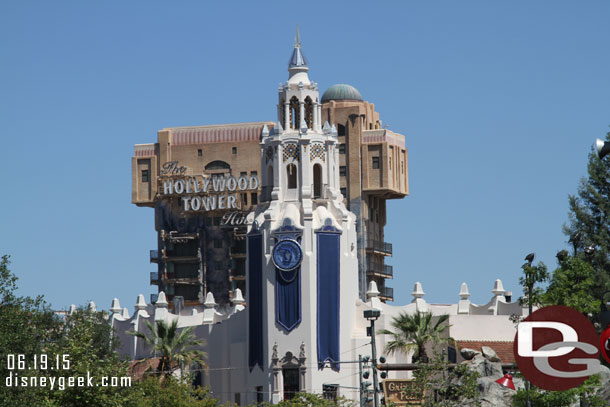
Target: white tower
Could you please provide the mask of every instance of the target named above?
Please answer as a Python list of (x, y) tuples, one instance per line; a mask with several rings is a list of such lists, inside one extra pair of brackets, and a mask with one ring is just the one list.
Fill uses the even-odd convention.
[(341, 383), (340, 353), (348, 350), (355, 321), (355, 305), (358, 293), (355, 216), (345, 208), (339, 189), (339, 161), (336, 130), (327, 123), (321, 125), (318, 86), (308, 78), (309, 67), (303, 54), (297, 29), (293, 53), (288, 66), (289, 79), (279, 87), (278, 124), (270, 131), (264, 128), (261, 143), (261, 162), (263, 185), (262, 203), (256, 211), (248, 236), (248, 343), (249, 365), (253, 375), (267, 381), (272, 402), (277, 402), (293, 391), (322, 391), (323, 384)]

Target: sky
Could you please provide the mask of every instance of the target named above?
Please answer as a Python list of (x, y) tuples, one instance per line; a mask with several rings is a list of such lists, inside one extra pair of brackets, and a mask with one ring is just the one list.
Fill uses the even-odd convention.
[(278, 83), (286, 80), (296, 24), (300, 27), (303, 51), (309, 62), (311, 79), (323, 90), (336, 83), (350, 83), (379, 111), (384, 125), (405, 136), (409, 159), (410, 196), (389, 202), (386, 241), (393, 243), (394, 255), (385, 262), (394, 266), (394, 304), (408, 304), (415, 281), (421, 282), (428, 302), (456, 303), (461, 282), (468, 283), (473, 303), (487, 303), (495, 279), (502, 279), (505, 289), (520, 295), (518, 280), (525, 255), (532, 252), (552, 270), (556, 267), (555, 252), (567, 247), (561, 226), (568, 220), (568, 195), (576, 192), (595, 138), (604, 138), (610, 123), (610, 23), (610, 1), (470, 1), (332, 2), (70, 1), (0, 1), (0, 173), (0, 254), (10, 254), (22, 296), (43, 294), (56, 310), (95, 301), (99, 308), (107, 309), (115, 296), (132, 311), (137, 295), (156, 292), (156, 286), (150, 286), (148, 251), (157, 247), (152, 209), (131, 205), (131, 160), (134, 144), (155, 142), (159, 128), (269, 120), (275, 121)]

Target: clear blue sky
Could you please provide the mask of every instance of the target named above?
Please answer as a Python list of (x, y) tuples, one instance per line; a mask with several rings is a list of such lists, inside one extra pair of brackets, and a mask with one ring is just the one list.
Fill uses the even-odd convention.
[(551, 268), (555, 267), (555, 253), (566, 246), (561, 227), (568, 215), (567, 195), (576, 192), (579, 179), (586, 174), (587, 155), (595, 138), (604, 136), (610, 122), (610, 1), (539, 1), (271, 2), (52, 1), (5, 1), (0, 4), (0, 80), (1, 170), (0, 253), (10, 253), (23, 295), (44, 294), (56, 309), (93, 300), (106, 309), (114, 296), (132, 311), (137, 294), (156, 292), (149, 282), (148, 250), (156, 247), (152, 210), (130, 204), (132, 145), (156, 141), (156, 131), (164, 127), (275, 120), (278, 83), (286, 80), (295, 24), (300, 26), (304, 53), (310, 62), (310, 77), (324, 89), (335, 83), (352, 83), (378, 110), (385, 125), (405, 135), (409, 154), (410, 197), (389, 203), (386, 240), (394, 244), (394, 281), (396, 304), (409, 302), (414, 281), (422, 282), (428, 302), (457, 302), (460, 283), (468, 282), (474, 303), (487, 302), (495, 278), (518, 294), (517, 280), (524, 256), (533, 250)]

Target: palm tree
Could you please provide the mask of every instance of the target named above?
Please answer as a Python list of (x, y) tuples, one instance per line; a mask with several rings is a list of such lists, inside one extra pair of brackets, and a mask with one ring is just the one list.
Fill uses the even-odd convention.
[(433, 325), (433, 317), (431, 313), (427, 312), (420, 312), (410, 315), (405, 312), (393, 317), (391, 324), (395, 331), (385, 330), (378, 331), (379, 334), (391, 335), (393, 339), (386, 344), (385, 351), (388, 354), (399, 352), (406, 354), (410, 351), (414, 351), (413, 360), (428, 363), (428, 358), (425, 348), (428, 343), (436, 344), (451, 341), (451, 338), (442, 338), (441, 335), (444, 330), (450, 326), (447, 322), (450, 316), (446, 314), (439, 316), (437, 321)]
[(161, 374), (163, 378), (173, 373), (175, 370), (184, 365), (188, 366), (192, 363), (197, 363), (203, 367), (207, 367), (205, 361), (207, 354), (201, 350), (192, 348), (200, 347), (205, 345), (205, 341), (201, 339), (196, 339), (193, 333), (194, 327), (187, 327), (178, 332), (178, 321), (173, 321), (169, 326), (163, 321), (156, 321), (155, 327), (146, 320), (146, 324), (151, 332), (148, 336), (141, 332), (127, 332), (142, 339), (151, 346), (154, 354), (160, 354), (160, 362), (157, 371)]

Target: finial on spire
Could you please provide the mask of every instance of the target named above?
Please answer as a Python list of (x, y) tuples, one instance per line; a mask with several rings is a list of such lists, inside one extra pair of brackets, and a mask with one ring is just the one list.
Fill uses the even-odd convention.
[(300, 48), (301, 46), (300, 40), (300, 36), (299, 32), (298, 23), (296, 26), (296, 31), (294, 47), (296, 48)]
[(289, 63), (289, 69), (295, 68), (301, 70), (307, 70), (308, 66), (307, 61), (302, 53), (301, 46), (299, 29), (297, 24), (294, 45), (294, 49), (291, 57)]

